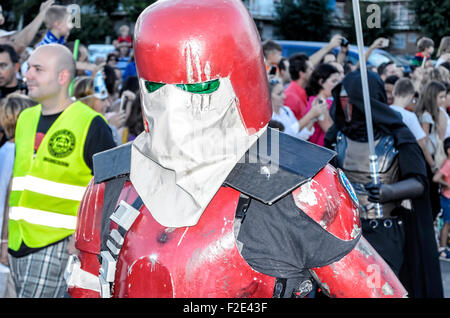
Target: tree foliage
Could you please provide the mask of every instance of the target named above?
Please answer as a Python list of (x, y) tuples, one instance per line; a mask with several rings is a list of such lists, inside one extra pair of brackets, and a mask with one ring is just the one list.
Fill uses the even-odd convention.
[(324, 41), (328, 40), (330, 36), (330, 24), (331, 10), (327, 7), (329, 0), (284, 0), (276, 3), (276, 17), (274, 21), (275, 30), (283, 39), (288, 40)]
[[(69, 36), (69, 40), (79, 39), (83, 44), (98, 43), (104, 43), (106, 36), (110, 36), (113, 40), (117, 35), (114, 27), (117, 20), (130, 24), (134, 23), (141, 12), (148, 6), (157, 0), (123, 0), (119, 1), (89, 0), (58, 0), (55, 4), (67, 5), (76, 4), (81, 7), (80, 28), (74, 28)], [(2, 5), (4, 12), (7, 12), (5, 24), (1, 27), (7, 29), (17, 29), (21, 16), (23, 19), (23, 28), (34, 19), (38, 13), (41, 3), (45, 0), (2, 0)], [(42, 25), (42, 29), (46, 27)]]
[(438, 48), (441, 37), (450, 35), (449, 15), (450, 9), (450, 0), (428, 0), (425, 2), (421, 0), (410, 0), (410, 8), (415, 12), (415, 24), (418, 25), (422, 34), (433, 39), (435, 44)]
[[(389, 8), (387, 4), (382, 2), (371, 2), (367, 1), (361, 2), (360, 0), (360, 8), (362, 29), (363, 33), (364, 45), (368, 46), (374, 42), (377, 38), (382, 37), (389, 38), (393, 37), (395, 33), (392, 24), (395, 18), (394, 13)], [(344, 25), (344, 36), (352, 43), (356, 43), (356, 34), (352, 2), (351, 0), (347, 0), (345, 5), (346, 9), (345, 15), (346, 17)], [(371, 4), (375, 4), (379, 6), (380, 10), (380, 23), (379, 27), (369, 27), (367, 22), (370, 15), (374, 12), (366, 8)]]

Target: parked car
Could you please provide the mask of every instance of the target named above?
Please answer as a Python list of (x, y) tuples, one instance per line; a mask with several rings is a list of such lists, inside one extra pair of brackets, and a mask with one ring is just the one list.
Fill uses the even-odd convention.
[(106, 60), (107, 55), (110, 53), (115, 51), (115, 47), (113, 45), (107, 44), (92, 44), (88, 45), (88, 52), (89, 60), (91, 63), (95, 63), (95, 60), (99, 57), (103, 58)]
[[(289, 41), (281, 40), (275, 42), (279, 43), (282, 47), (282, 56), (288, 57), (295, 53), (303, 52), (309, 56), (313, 54), (319, 50), (328, 43), (326, 42), (298, 41)], [(405, 72), (410, 72), (410, 64), (397, 58), (388, 52), (384, 50), (380, 49), (374, 49), (368, 60), (367, 65), (377, 67), (381, 64), (387, 62), (392, 61), (398, 66), (404, 68)], [(355, 64), (359, 61), (358, 53), (358, 49), (356, 45), (350, 45), (349, 47), (348, 60)], [(337, 54), (340, 48), (336, 48), (331, 51), (336, 54)], [(368, 47), (365, 47), (365, 51), (367, 51)]]

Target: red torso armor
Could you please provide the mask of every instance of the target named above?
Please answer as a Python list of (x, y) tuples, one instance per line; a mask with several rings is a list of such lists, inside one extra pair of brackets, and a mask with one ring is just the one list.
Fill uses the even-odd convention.
[[(234, 220), (240, 193), (231, 187), (221, 187), (195, 226), (178, 228), (166, 228), (156, 222), (145, 206), (140, 207), (140, 212), (127, 232), (118, 256), (111, 292), (111, 297), (260, 297), (272, 297), (276, 278), (255, 271), (247, 264), (238, 251), (233, 230)], [(333, 297), (401, 297), (405, 295), (405, 290), (387, 265), (366, 241), (361, 237), (359, 242), (349, 254), (333, 264), (311, 270), (313, 275), (320, 284), (324, 292)], [(305, 184), (291, 193), (295, 199), (303, 190), (314, 191), (317, 202), (313, 207), (296, 200), (296, 205), (331, 234), (342, 240), (355, 240), (355, 228), (359, 228), (359, 219), (354, 205), (349, 196), (343, 195), (344, 189), (334, 168), (328, 165), (317, 174), (310, 183)], [(101, 245), (101, 221), (105, 183), (96, 184), (91, 181), (79, 211), (79, 221), (76, 234), (76, 246), (80, 251), (81, 275), (99, 276), (100, 266), (99, 257)], [(108, 297), (108, 293), (100, 292), (101, 287), (88, 289), (76, 283), (68, 289), (72, 297)], [(138, 196), (130, 182), (126, 182), (120, 193), (118, 203), (123, 200), (131, 205)], [(110, 231), (118, 230), (118, 225), (112, 221)]]

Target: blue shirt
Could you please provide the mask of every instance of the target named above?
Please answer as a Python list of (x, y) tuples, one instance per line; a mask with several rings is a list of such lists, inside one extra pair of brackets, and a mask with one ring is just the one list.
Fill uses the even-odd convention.
[(65, 39), (64, 37), (60, 37), (59, 39), (49, 30), (48, 30), (44, 38), (36, 47), (38, 47), (42, 45), (53, 43), (63, 44), (65, 43)]
[(12, 175), (13, 169), (14, 160), (15, 152), (15, 144), (11, 142), (7, 142), (2, 146), (0, 148), (0, 235), (2, 231), (1, 226), (3, 222), (4, 209), (6, 198), (7, 189), (9, 184), (10, 179)]

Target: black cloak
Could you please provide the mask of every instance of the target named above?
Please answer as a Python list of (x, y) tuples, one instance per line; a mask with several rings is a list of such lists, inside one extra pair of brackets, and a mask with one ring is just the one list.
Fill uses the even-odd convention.
[[(400, 271), (400, 280), (412, 298), (443, 298), (442, 282), (437, 245), (435, 238), (429, 191), (429, 186), (425, 160), (421, 150), (409, 128), (403, 124), (400, 114), (394, 111), (386, 104), (387, 100), (384, 84), (378, 74), (368, 71), (368, 79), (373, 127), (375, 140), (384, 135), (393, 135), (399, 154), (400, 181), (413, 177), (420, 181), (424, 186), (425, 190), (423, 195), (418, 198), (412, 200), (412, 212), (404, 214), (405, 234), (406, 238), (404, 263)], [(325, 138), (325, 146), (331, 149), (336, 141), (336, 135), (339, 130), (350, 139), (362, 142), (367, 142), (367, 133), (360, 71), (358, 70), (346, 75), (342, 82), (333, 91), (334, 102), (330, 110), (330, 114), (334, 121), (333, 125), (327, 132)], [(342, 85), (345, 89), (349, 98), (348, 103), (352, 105), (351, 121), (347, 122), (344, 110), (341, 104), (340, 97)]]

